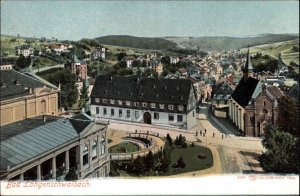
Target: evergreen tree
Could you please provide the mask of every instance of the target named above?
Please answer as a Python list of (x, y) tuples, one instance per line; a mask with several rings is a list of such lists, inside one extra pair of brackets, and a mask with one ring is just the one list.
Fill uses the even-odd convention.
[(281, 98), (279, 102), (279, 111), (277, 123), (280, 130), (286, 131), (297, 137), (299, 137), (299, 128), (300, 124), (299, 117), (299, 100), (297, 100), (293, 98), (288, 96), (285, 96)]
[(88, 102), (88, 88), (86, 84), (86, 80), (83, 80), (83, 86), (81, 90), (81, 107), (84, 108), (85, 108)]
[(266, 148), (266, 152), (263, 153), (260, 158), (260, 163), (262, 167), (266, 172), (283, 173), (299, 173), (299, 139), (295, 139), (291, 134), (279, 130), (270, 126), (269, 126), (265, 133), (265, 137), (262, 142), (263, 146)]
[(152, 151), (148, 151), (150, 152), (148, 153), (145, 159), (145, 164), (147, 172), (148, 171), (153, 171), (155, 167), (155, 163), (154, 158)]
[(177, 167), (184, 168), (186, 165), (181, 155), (177, 162)]
[(22, 69), (26, 68), (27, 66), (26, 62), (26, 58), (24, 57), (25, 56), (21, 54), (17, 60), (16, 62), (16, 66)]
[(170, 137), (169, 132), (166, 137), (167, 142), (169, 146), (172, 146), (173, 144), (172, 138)]

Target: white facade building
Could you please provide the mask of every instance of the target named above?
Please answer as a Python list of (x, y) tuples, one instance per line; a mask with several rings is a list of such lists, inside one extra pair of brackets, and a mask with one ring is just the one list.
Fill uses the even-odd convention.
[(189, 80), (177, 79), (138, 78), (136, 77), (119, 77), (99, 76), (96, 81), (91, 96), (91, 113), (92, 117), (118, 120), (166, 126), (173, 126), (185, 129), (190, 129), (196, 125), (196, 116), (195, 112), (196, 102), (195, 96), (192, 84)]

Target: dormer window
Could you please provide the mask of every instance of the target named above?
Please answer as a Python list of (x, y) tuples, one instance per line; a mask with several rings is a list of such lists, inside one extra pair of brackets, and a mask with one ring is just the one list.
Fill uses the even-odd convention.
[(122, 100), (118, 100), (118, 105), (122, 105)]
[(178, 108), (179, 111), (183, 111), (184, 109), (185, 108), (181, 105), (179, 105)]
[(174, 105), (170, 105), (172, 104), (168, 105), (168, 109), (171, 110), (175, 109), (174, 108)]
[(110, 98), (110, 103), (113, 104), (115, 104), (115, 100), (111, 99)]
[(148, 105), (147, 102), (142, 102), (142, 106), (145, 107), (149, 106)]
[(164, 109), (165, 107), (165, 105), (163, 104), (159, 104), (159, 109)]
[(107, 99), (102, 99), (102, 101), (105, 105), (107, 103)]
[(150, 106), (151, 108), (155, 108), (156, 106), (156, 104), (155, 103), (151, 103)]
[(95, 103), (99, 103), (100, 102), (100, 98), (95, 98)]

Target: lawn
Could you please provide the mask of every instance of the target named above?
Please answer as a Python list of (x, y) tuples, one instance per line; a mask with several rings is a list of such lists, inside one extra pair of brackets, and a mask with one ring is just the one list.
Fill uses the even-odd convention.
[[(193, 146), (195, 147), (179, 148), (175, 148), (171, 153), (171, 163), (169, 167), (169, 171), (164, 175), (172, 175), (182, 173), (189, 172), (206, 169), (212, 167), (213, 165), (213, 159), (211, 151), (207, 148), (200, 146)], [(182, 156), (183, 160), (186, 165), (184, 168), (180, 169), (174, 167), (176, 164), (180, 156)]]
[(120, 143), (109, 148), (109, 153), (124, 153), (135, 152), (139, 150), (139, 146), (133, 143), (129, 142), (124, 142)]

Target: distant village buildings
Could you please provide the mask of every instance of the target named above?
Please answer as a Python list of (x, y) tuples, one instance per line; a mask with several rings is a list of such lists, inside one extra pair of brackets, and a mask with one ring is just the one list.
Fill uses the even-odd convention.
[(33, 56), (34, 50), (34, 49), (31, 45), (25, 44), (26, 45), (21, 45), (16, 47), (15, 49), (16, 51), (16, 55), (19, 56), (22, 54), (24, 57)]

